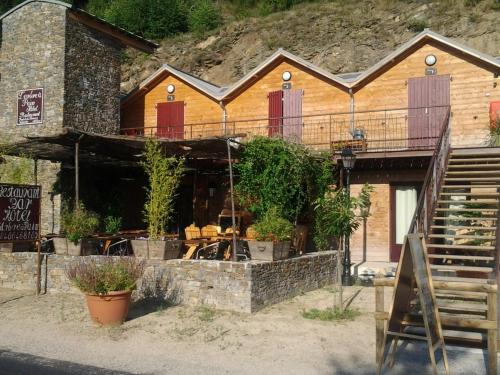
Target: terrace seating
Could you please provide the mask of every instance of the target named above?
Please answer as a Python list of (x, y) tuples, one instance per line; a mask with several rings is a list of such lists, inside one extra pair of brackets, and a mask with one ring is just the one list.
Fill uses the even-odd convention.
[(216, 238), (219, 234), (218, 227), (214, 225), (207, 225), (201, 228), (201, 237), (206, 238)]
[(200, 228), (196, 226), (193, 224), (191, 224), (191, 225), (185, 228), (186, 241), (187, 240), (198, 239), (202, 237), (201, 233)]

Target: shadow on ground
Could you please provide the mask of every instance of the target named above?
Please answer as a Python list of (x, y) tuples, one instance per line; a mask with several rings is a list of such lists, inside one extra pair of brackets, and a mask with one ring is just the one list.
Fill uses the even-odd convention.
[(152, 275), (144, 276), (135, 294), (136, 297), (130, 308), (128, 316), (128, 320), (133, 320), (149, 314), (160, 311), (179, 304), (182, 298), (181, 294), (181, 290), (173, 281), (171, 277), (162, 272), (154, 272)]
[[(411, 375), (415, 374), (422, 375), (433, 374), (427, 348), (424, 343), (407, 343), (399, 344), (396, 354), (394, 367), (390, 368), (384, 367), (382, 373), (384, 375)], [(487, 354), (485, 350), (474, 348), (467, 348), (448, 345), (447, 348), (447, 353), (450, 369), (450, 373), (454, 375), (487, 375)], [(377, 373), (377, 365), (374, 358), (361, 357), (355, 354), (340, 361), (333, 357), (330, 361), (331, 375), (373, 375)], [(444, 368), (440, 349), (436, 353), (438, 373), (444, 373)]]
[(132, 374), (121, 371), (115, 371), (92, 366), (87, 366), (66, 361), (55, 360), (31, 355), (23, 353), (19, 353), (10, 351), (0, 350), (0, 375), (61, 375), (65, 375), (69, 374), (74, 375), (125, 375)]

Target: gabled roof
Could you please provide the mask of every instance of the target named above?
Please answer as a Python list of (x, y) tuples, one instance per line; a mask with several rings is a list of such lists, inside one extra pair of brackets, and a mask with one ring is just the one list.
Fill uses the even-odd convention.
[(213, 99), (219, 101), (229, 98), (245, 85), (261, 77), (260, 73), (264, 71), (275, 63), (285, 59), (294, 62), (323, 77), (347, 89), (356, 87), (387, 67), (395, 62), (395, 60), (420, 44), (429, 41), (434, 41), (479, 60), (496, 69), (500, 69), (500, 60), (496, 58), (480, 52), (436, 33), (428, 29), (426, 29), (367, 70), (360, 72), (333, 74), (295, 55), (280, 48), (264, 61), (238, 81), (229, 87), (221, 87), (201, 79), (183, 71), (166, 64), (159, 69), (151, 76), (140, 84), (137, 89), (131, 92), (123, 101), (127, 101), (138, 93), (147, 89), (150, 84), (154, 82), (164, 74), (168, 72), (207, 95)]
[(472, 57), (500, 70), (500, 61), (496, 58), (478, 51), (453, 40), (436, 33), (428, 29), (426, 29), (417, 35), (380, 61), (359, 75), (354, 81), (350, 83), (350, 87), (354, 87), (364, 81), (369, 77), (384, 69), (388, 65), (394, 62), (399, 57), (416, 45), (420, 43), (432, 40)]
[(26, 0), (0, 16), (0, 21), (30, 3), (36, 2), (40, 2), (58, 5), (67, 8), (72, 16), (78, 21), (107, 35), (112, 38), (121, 42), (122, 44), (136, 48), (144, 52), (153, 53), (158, 46), (157, 44), (130, 32), (120, 27), (110, 23), (83, 10), (75, 7), (70, 4), (56, 0)]
[(158, 70), (145, 80), (140, 83), (138, 87), (128, 94), (122, 101), (123, 103), (128, 101), (140, 93), (149, 89), (150, 85), (168, 74), (172, 75), (205, 94), (214, 100), (219, 101), (227, 88), (218, 86), (193, 75), (178, 69), (168, 64), (163, 64)]
[(347, 88), (348, 86), (348, 81), (339, 76), (337, 76), (291, 53), (280, 48), (263, 62), (230, 87), (224, 94), (224, 98), (226, 98), (236, 91), (245, 84), (259, 77), (259, 73), (267, 68), (279, 59), (287, 59), (307, 68), (317, 74), (327, 79)]

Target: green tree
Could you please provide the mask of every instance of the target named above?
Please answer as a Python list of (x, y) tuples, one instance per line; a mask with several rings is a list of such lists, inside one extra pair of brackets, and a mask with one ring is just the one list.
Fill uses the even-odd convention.
[(209, 0), (197, 0), (192, 7), (189, 13), (188, 19), (189, 29), (196, 34), (202, 35), (206, 32), (214, 29), (221, 25), (222, 19), (220, 14), (220, 10), (216, 7), (213, 1)]
[(153, 139), (149, 139), (146, 143), (144, 155), (141, 165), (144, 169), (148, 177), (149, 184), (146, 189), (147, 193), (147, 198), (144, 209), (145, 218), (148, 225), (149, 235), (151, 239), (159, 239), (164, 231), (174, 207), (174, 199), (184, 171), (184, 159), (178, 159), (174, 157), (166, 158), (163, 154), (161, 144), (157, 141)]

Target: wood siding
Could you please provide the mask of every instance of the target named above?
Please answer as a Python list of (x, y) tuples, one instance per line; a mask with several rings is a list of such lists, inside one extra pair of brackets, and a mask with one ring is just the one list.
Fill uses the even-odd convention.
[(450, 87), (450, 99), (452, 114), (452, 146), (471, 145), (484, 145), (488, 135), (488, 120), (489, 102), (500, 99), (500, 88), (494, 85), (500, 81), (494, 77), (494, 72), (474, 62), (468, 57), (459, 55), (434, 43), (424, 45), (385, 71), (354, 93), (356, 111), (408, 107), (408, 79), (425, 76), (425, 57), (430, 54), (434, 54), (437, 58), (436, 68), (439, 75), (449, 74), (451, 78)]
[[(218, 103), (175, 77), (168, 75), (154, 87), (143, 95), (139, 95), (130, 102), (125, 103), (122, 109), (122, 128), (151, 127), (155, 128), (157, 124), (157, 114), (156, 105), (167, 101), (167, 86), (171, 84), (175, 85), (175, 101), (183, 101), (185, 104), (184, 110), (185, 138), (193, 138), (220, 135), (222, 124), (222, 116), (223, 112)], [(196, 123), (213, 123), (208, 125), (194, 127), (192, 128), (188, 125)]]
[[(349, 112), (350, 99), (347, 89), (338, 87), (328, 81), (313, 74), (303, 67), (287, 61), (283, 61), (265, 73), (236, 97), (226, 103), (226, 108), (228, 116), (228, 126), (235, 127), (236, 132), (244, 132), (252, 134), (267, 135), (268, 113), (268, 93), (282, 89), (282, 73), (289, 70), (292, 74), (292, 90), (303, 90), (302, 103), (303, 126), (302, 131), (302, 142), (313, 147), (319, 143), (325, 145), (333, 138), (334, 129), (328, 114), (335, 112)], [(258, 121), (239, 121), (235, 125), (232, 121), (245, 119), (262, 119)], [(308, 119), (307, 115), (322, 114), (324, 115)], [(349, 116), (347, 115), (342, 117), (348, 122)]]

